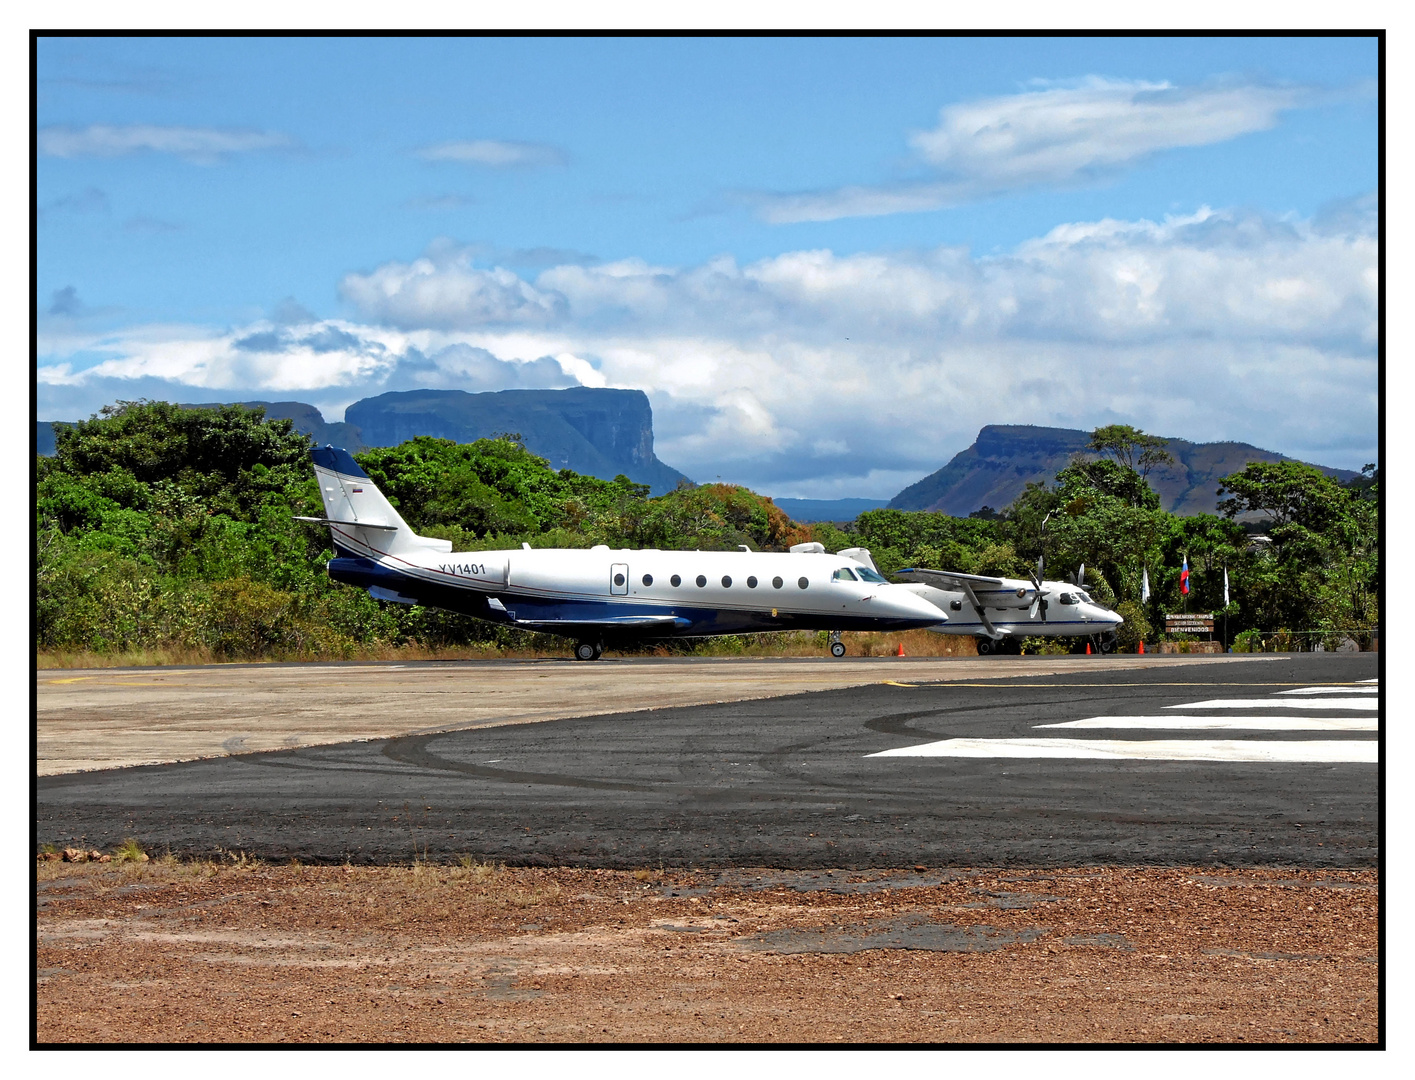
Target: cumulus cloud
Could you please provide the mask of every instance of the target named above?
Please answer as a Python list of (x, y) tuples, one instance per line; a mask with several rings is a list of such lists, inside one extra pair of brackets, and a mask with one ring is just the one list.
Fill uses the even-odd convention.
[(538, 289), (503, 267), (486, 270), (473, 267), (470, 252), (442, 247), (411, 263), (390, 262), (368, 274), (349, 273), (339, 284), (340, 295), (367, 316), (392, 325), (411, 328), (462, 329), (495, 323), (546, 323), (563, 312), (563, 297)]
[(531, 167), (562, 165), (566, 163), (566, 155), (558, 148), (547, 144), (501, 140), (478, 139), (445, 142), (417, 150), (417, 156), (429, 161), (447, 161), (493, 168)]
[(1212, 144), (1275, 126), (1282, 112), (1312, 101), (1312, 92), (1298, 87), (1235, 83), (1180, 88), (1167, 83), (1091, 77), (1071, 86), (1055, 86), (943, 107), (936, 128), (914, 134), (909, 141), (920, 165), (933, 175), (906, 183), (849, 186), (831, 191), (762, 195), (755, 197), (763, 218), (774, 223), (817, 221), (939, 209), (1027, 188), (1065, 186), (1088, 182), (1114, 173), (1159, 151)]
[(53, 292), (47, 314), (54, 316), (67, 316), (71, 317), (81, 315), (85, 310), (85, 306), (79, 297), (75, 286), (70, 285)]
[[(526, 279), (503, 268), (478, 269), (466, 253), (444, 246), (414, 263), (395, 262), (345, 279), (343, 292), (359, 319), (283, 327), (273, 322), (181, 345), (129, 339), (101, 374), (215, 380), (224, 385), (326, 387), (346, 403), (376, 387), (454, 386), (465, 389), (581, 384), (642, 388), (653, 402), (659, 457), (698, 480), (730, 479), (782, 497), (890, 496), (966, 447), (985, 423), (1015, 423), (1083, 427), (1125, 421), (1157, 433), (1200, 440), (1238, 439), (1328, 465), (1349, 466), (1375, 459), (1377, 236), (1359, 202), (1307, 221), (1207, 210), (1158, 222), (1106, 220), (1065, 224), (1004, 254), (979, 257), (962, 248), (842, 255), (823, 250), (790, 252), (744, 264), (726, 256), (682, 269), (629, 260), (591, 265), (562, 262)], [(41, 341), (41, 387), (94, 377), (49, 356)]]
[(247, 129), (149, 125), (91, 125), (87, 127), (47, 126), (38, 131), (38, 150), (41, 155), (60, 158), (117, 157), (142, 152), (170, 154), (194, 164), (213, 165), (233, 154), (293, 147), (294, 141), (283, 133)]
[[(294, 398), (318, 405), (334, 420), (351, 401), (392, 390), (444, 388), (475, 392), (519, 388), (558, 388), (578, 385), (572, 357), (538, 356), (526, 361), (501, 359), (486, 351), (460, 342), (448, 343), (425, 334), (406, 335), (386, 328), (316, 318), (290, 298), (278, 305), (273, 318), (221, 333), (184, 326), (138, 328), (117, 333), (42, 335), (40, 349), (45, 358), (37, 371), (42, 408), (47, 418), (79, 418), (114, 400), (156, 395), (171, 400)], [(81, 305), (72, 287), (55, 293), (53, 310)]]

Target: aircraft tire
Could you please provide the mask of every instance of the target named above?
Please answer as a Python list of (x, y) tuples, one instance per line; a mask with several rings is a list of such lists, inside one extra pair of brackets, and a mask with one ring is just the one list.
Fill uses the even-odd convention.
[(601, 653), (601, 648), (594, 644), (589, 642), (581, 642), (576, 645), (574, 654), (576, 659), (580, 661), (590, 661), (598, 659)]
[(976, 648), (979, 656), (986, 656), (994, 654), (996, 647), (994, 642), (990, 638), (979, 636), (976, 640)]
[(831, 654), (836, 658), (841, 658), (845, 656), (846, 652), (846, 648), (842, 642), (837, 641), (831, 644), (830, 649)]

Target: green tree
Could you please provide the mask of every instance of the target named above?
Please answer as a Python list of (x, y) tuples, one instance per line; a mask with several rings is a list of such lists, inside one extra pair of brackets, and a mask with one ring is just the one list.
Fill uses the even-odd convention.
[(1093, 430), (1089, 445), (1092, 450), (1113, 455), (1118, 462), (1144, 479), (1157, 465), (1173, 463), (1174, 458), (1167, 448), (1168, 444), (1163, 438), (1146, 434), (1141, 430), (1130, 425), (1115, 424), (1098, 427)]

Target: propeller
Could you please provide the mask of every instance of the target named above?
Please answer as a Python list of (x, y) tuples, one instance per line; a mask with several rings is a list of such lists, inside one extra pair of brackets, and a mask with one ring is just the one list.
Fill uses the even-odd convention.
[(1035, 618), (1040, 610), (1043, 623), (1047, 621), (1047, 611), (1048, 603), (1046, 599), (1046, 591), (1042, 588), (1042, 584), (1035, 572), (1030, 575), (1035, 591), (1035, 596), (1028, 613), (1028, 618)]

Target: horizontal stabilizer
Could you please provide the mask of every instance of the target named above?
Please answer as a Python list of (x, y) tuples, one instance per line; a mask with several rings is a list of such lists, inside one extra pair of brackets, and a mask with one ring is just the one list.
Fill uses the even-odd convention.
[(395, 590), (377, 586), (366, 587), (370, 595), (377, 600), (415, 606), (419, 601), (416, 597), (406, 595)]
[(398, 531), (399, 526), (352, 521), (346, 521), (334, 519), (302, 516), (295, 516), (294, 520), (304, 522), (329, 525), (337, 525), (354, 528), (370, 529), (394, 532)]

